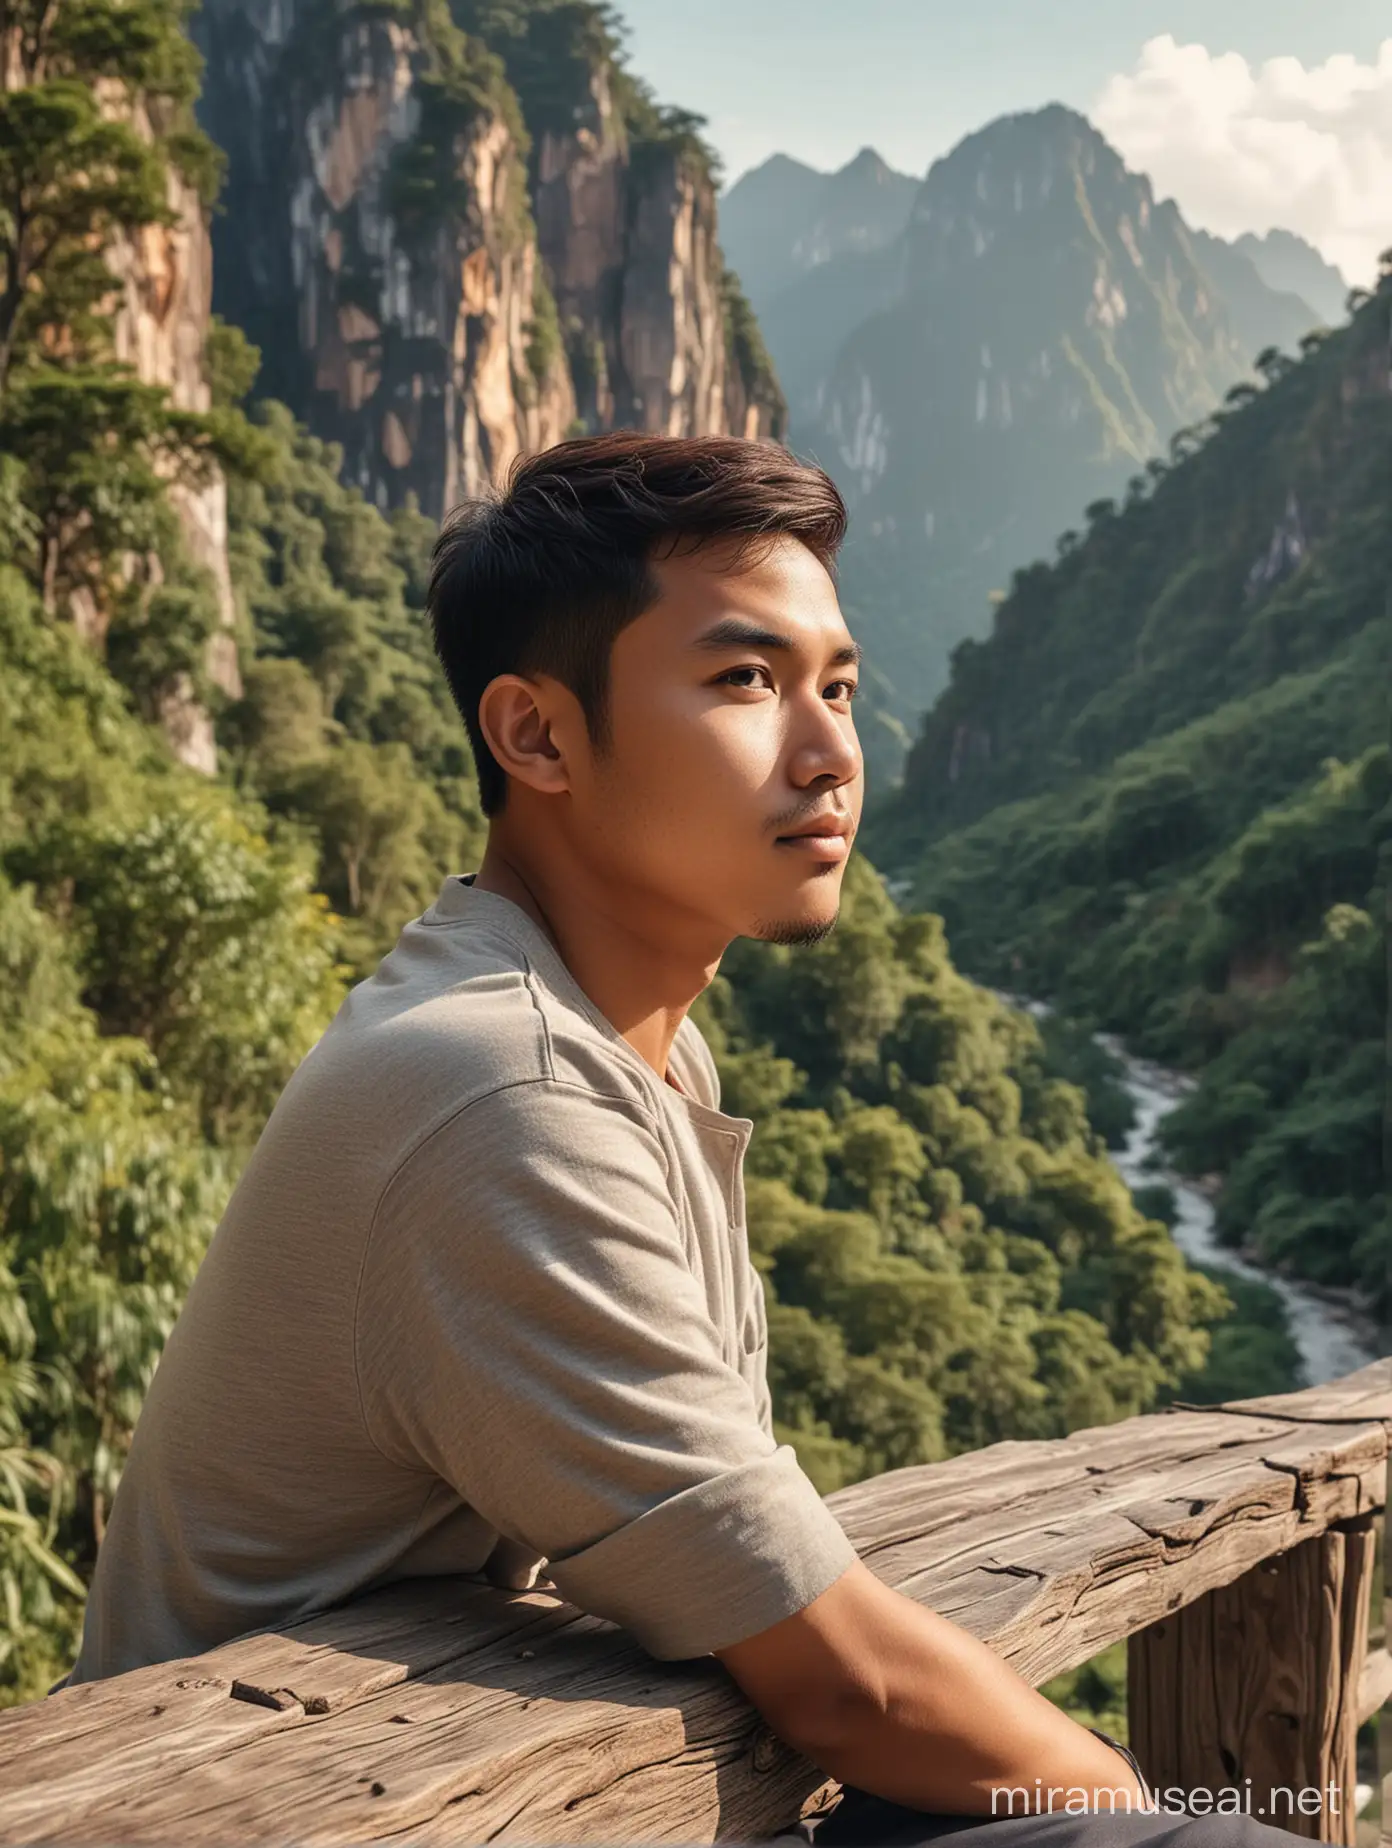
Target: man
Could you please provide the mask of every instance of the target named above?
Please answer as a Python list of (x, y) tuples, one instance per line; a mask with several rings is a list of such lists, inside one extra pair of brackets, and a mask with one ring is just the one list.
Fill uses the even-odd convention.
[[(989, 1819), (993, 1786), (1102, 1788), (1101, 1808), (1146, 1801), (1130, 1761), (1045, 1700), (981, 1643), (876, 1581), (771, 1426), (763, 1295), (745, 1241), (741, 1163), (753, 1123), (721, 1111), (714, 1061), (688, 1013), (735, 937), (811, 945), (831, 932), (864, 793), (853, 709), (859, 661), (830, 576), (846, 513), (830, 480), (775, 446), (618, 435), (569, 442), (516, 468), (505, 494), (460, 509), (438, 542), (429, 606), (439, 654), (475, 753), (489, 843), (476, 873), (445, 879), (438, 899), (348, 1000), (278, 1102), (216, 1234), (153, 1380), (99, 1559), (73, 1684), (210, 1647), (404, 1577), (456, 1571), (526, 1588), (544, 1571), (565, 1598), (623, 1626), (660, 1659), (716, 1654), (783, 1738), (882, 1803), (875, 1826), (972, 1817), (988, 1832), (1037, 1825)], [(1139, 1815), (1090, 1820), (1152, 1834), (1190, 1825)]]

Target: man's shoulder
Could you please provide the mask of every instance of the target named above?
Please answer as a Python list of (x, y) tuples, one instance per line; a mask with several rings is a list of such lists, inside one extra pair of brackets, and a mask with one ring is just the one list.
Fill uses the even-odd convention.
[(479, 921), (442, 931), (418, 919), (404, 929), (397, 945), (371, 976), (354, 988), (301, 1070), (317, 1102), (335, 1094), (355, 1099), (375, 1114), (384, 1110), (396, 1123), (385, 1143), (411, 1143), (474, 1102), (525, 1087), (587, 1091), (652, 1115), (656, 1099), (637, 1059), (625, 1057), (613, 1033), (570, 985), (555, 981), (530, 957), (526, 944), (494, 924)]

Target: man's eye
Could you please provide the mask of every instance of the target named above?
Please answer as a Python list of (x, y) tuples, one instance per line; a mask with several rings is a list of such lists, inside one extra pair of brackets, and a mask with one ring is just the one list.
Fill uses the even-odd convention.
[[(735, 681), (738, 676), (763, 674), (767, 675), (769, 671), (762, 666), (751, 665), (730, 670), (718, 677), (717, 684)], [(852, 700), (858, 696), (859, 687), (857, 682), (844, 679), (830, 683), (834, 687), (845, 688), (844, 698)]]

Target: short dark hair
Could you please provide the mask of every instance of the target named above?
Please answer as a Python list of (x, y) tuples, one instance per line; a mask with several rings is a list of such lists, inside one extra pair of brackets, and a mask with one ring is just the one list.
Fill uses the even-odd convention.
[(438, 655), (474, 751), (483, 813), (492, 819), (505, 806), (507, 778), (481, 735), (478, 719), (482, 691), (498, 674), (550, 674), (576, 695), (596, 751), (610, 745), (610, 655), (615, 636), (655, 602), (660, 591), (650, 562), (667, 544), (735, 542), (739, 559), (763, 541), (791, 535), (831, 570), (847, 524), (846, 504), (827, 474), (776, 444), (725, 437), (669, 438), (622, 431), (567, 441), (515, 463), (502, 490), (464, 503), (447, 516), (435, 546), (427, 604)]

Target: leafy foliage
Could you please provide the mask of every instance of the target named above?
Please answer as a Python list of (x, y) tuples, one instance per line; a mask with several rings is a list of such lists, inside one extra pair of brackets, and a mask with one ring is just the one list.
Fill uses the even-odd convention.
[(1386, 281), (1344, 328), (1306, 345), (1299, 362), (1263, 355), (1267, 388), (1176, 445), (1177, 460), (1122, 508), (1095, 506), (1088, 539), (1054, 565), (1019, 574), (989, 642), (958, 649), (953, 686), (924, 723), (905, 788), (867, 823), (870, 849), (910, 875), (915, 902), (941, 908), (968, 969), (1131, 1038), (1140, 1050), (1198, 1071), (1199, 1089), (1166, 1125), (1170, 1152), (1192, 1174), (1224, 1174), (1218, 1230), (1266, 1261), (1329, 1284), (1357, 1285), (1384, 1315), (1392, 1309), (1381, 1108), (1385, 1089), (1386, 926), (1392, 797), (1387, 668), (1392, 585), (1392, 411), (1385, 362), (1392, 293)]
[(274, 458), (255, 480), (234, 479), (229, 490), (233, 574), (247, 627), (250, 656), (243, 700), (225, 714), (222, 731), (229, 768), (239, 787), (262, 798), (272, 813), (300, 825), (318, 845), (318, 883), (348, 924), (347, 950), (360, 974), (369, 972), (407, 918), (425, 908), (438, 888), (441, 867), (480, 859), (485, 832), (467, 741), (435, 659), (421, 605), (433, 528), (411, 507), (389, 520), (339, 480), (340, 452), (310, 436), (281, 405), (265, 404), (258, 410), (258, 428), (270, 440)]
[(1231, 1306), (1219, 1287), (1188, 1270), (1162, 1225), (1139, 1214), (1088, 1122), (1080, 1090), (1054, 1074), (1037, 1026), (954, 971), (938, 918), (899, 914), (866, 862), (851, 862), (838, 932), (811, 951), (738, 941), (694, 1011), (718, 1056), (724, 1108), (756, 1120), (746, 1164), (750, 1243), (769, 1295), (774, 1412), (808, 1472), (824, 1490), (878, 1471), (1015, 1436), (1046, 1436), (1146, 1410), (1207, 1357), (1208, 1329)]
[[(486, 118), (499, 115), (509, 126), (516, 156), (525, 156), (529, 141), (514, 92), (505, 81), (502, 62), (478, 37), (460, 29), (446, 0), (416, 0), (405, 10), (426, 53), (426, 67), (415, 75), (418, 118), (415, 132), (397, 149), (389, 176), (386, 204), (407, 242), (433, 251), (433, 233), (445, 222), (468, 219), (476, 209), (472, 175), (460, 156), (464, 146)], [(510, 190), (514, 201), (513, 230), (517, 234), (530, 225), (520, 170)]]
[(219, 170), (216, 152), (194, 127), (190, 114), (201, 62), (182, 29), (189, 0), (129, 0), (118, 6), (95, 0), (8, 0), (0, 15), (0, 36), (6, 47), (7, 83), (0, 91), (0, 391), (14, 363), (45, 344), (61, 348), (84, 338), (101, 319), (111, 281), (104, 250), (112, 236), (174, 221), (165, 191), (170, 161), (210, 197)]
[(603, 0), (450, 0), (453, 17), (466, 32), (479, 36), (501, 59), (535, 146), (545, 134), (571, 134), (590, 109), (595, 72), (603, 71), (635, 165), (664, 158), (692, 167), (713, 184), (720, 183), (719, 157), (704, 136), (705, 118), (692, 112), (660, 103), (650, 85), (629, 67), (624, 50), (624, 27), (615, 9)]
[[(1075, 786), (1133, 751), (1290, 677), (1326, 668), (1385, 614), (1392, 548), (1385, 512), (1392, 415), (1386, 384), (1389, 294), (1386, 287), (1342, 328), (1312, 346), (1249, 402), (1175, 434), (1169, 459), (1134, 479), (1125, 505), (1093, 503), (1087, 539), (1052, 564), (1040, 562), (1016, 573), (988, 640), (963, 642), (954, 653), (952, 684), (922, 723), (900, 796), (884, 803), (879, 825), (911, 851), (1027, 795)], [(1378, 741), (1375, 687), (1358, 712), (1358, 745)], [(1274, 751), (1262, 766), (1256, 789), (1271, 799)]]
[(0, 1659), (0, 1699), (37, 1695), (62, 1668), (72, 1647), (83, 1578), (90, 1569), (144, 1390), (244, 1152), (298, 1060), (321, 1029), (341, 993), (333, 924), (303, 848), (266, 839), (256, 810), (173, 763), (161, 738), (133, 715), (119, 685), (68, 627), (51, 624), (13, 566), (0, 567), (0, 1198), (0, 1512), (0, 1578), (7, 1609)]

